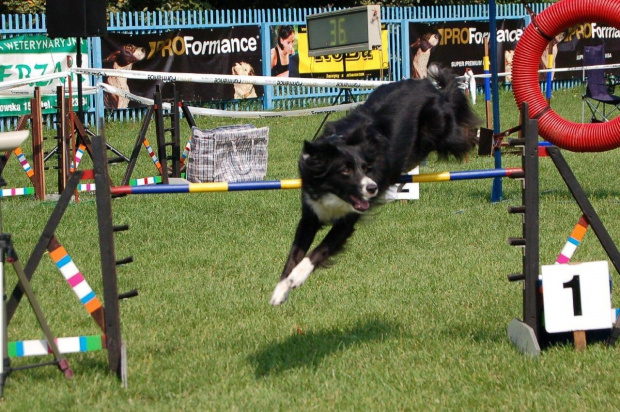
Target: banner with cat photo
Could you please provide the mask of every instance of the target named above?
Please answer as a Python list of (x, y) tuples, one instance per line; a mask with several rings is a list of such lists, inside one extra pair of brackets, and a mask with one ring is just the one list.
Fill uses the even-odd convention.
[[(240, 75), (262, 75), (262, 46), (259, 26), (237, 26), (239, 27), (204, 29), (183, 29), (160, 34), (143, 34), (135, 35), (111, 33), (102, 38), (102, 68), (161, 72), (161, 77), (156, 76), (151, 80), (139, 80), (113, 77), (104, 79), (105, 83), (133, 94), (152, 99), (157, 84), (162, 87), (163, 98), (172, 98), (172, 85), (164, 82), (166, 73), (176, 72), (185, 73)], [(221, 83), (209, 84), (202, 83), (176, 82), (176, 90), (183, 101), (198, 104), (215, 100), (249, 99), (263, 96), (263, 88), (259, 86)], [(106, 108), (119, 109), (142, 105), (127, 99), (107, 94), (104, 99)]]

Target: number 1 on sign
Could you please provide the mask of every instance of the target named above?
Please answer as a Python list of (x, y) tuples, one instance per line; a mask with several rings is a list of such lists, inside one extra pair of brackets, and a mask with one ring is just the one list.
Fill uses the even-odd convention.
[(569, 288), (572, 290), (573, 308), (573, 312), (574, 316), (582, 316), (581, 291), (580, 276), (575, 274), (570, 281), (563, 283), (564, 289)]

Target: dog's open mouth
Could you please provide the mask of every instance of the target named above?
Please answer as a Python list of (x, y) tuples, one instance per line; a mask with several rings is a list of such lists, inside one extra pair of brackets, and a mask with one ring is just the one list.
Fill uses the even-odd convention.
[(368, 210), (370, 206), (370, 204), (367, 200), (361, 199), (353, 195), (349, 195), (352, 202), (354, 209), (360, 212), (364, 212)]

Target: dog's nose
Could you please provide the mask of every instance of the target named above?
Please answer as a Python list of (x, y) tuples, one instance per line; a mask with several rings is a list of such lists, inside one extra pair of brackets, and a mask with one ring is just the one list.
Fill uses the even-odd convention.
[(366, 185), (366, 191), (372, 196), (376, 195), (378, 188), (377, 184), (373, 182)]

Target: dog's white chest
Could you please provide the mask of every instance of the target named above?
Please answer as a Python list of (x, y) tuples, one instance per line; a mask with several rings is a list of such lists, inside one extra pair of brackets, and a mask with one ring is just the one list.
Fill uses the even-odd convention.
[(356, 211), (350, 203), (346, 202), (334, 194), (329, 193), (320, 197), (319, 199), (315, 200), (311, 199), (309, 196), (305, 196), (305, 201), (312, 209), (322, 223), (330, 223), (345, 216), (346, 215)]

